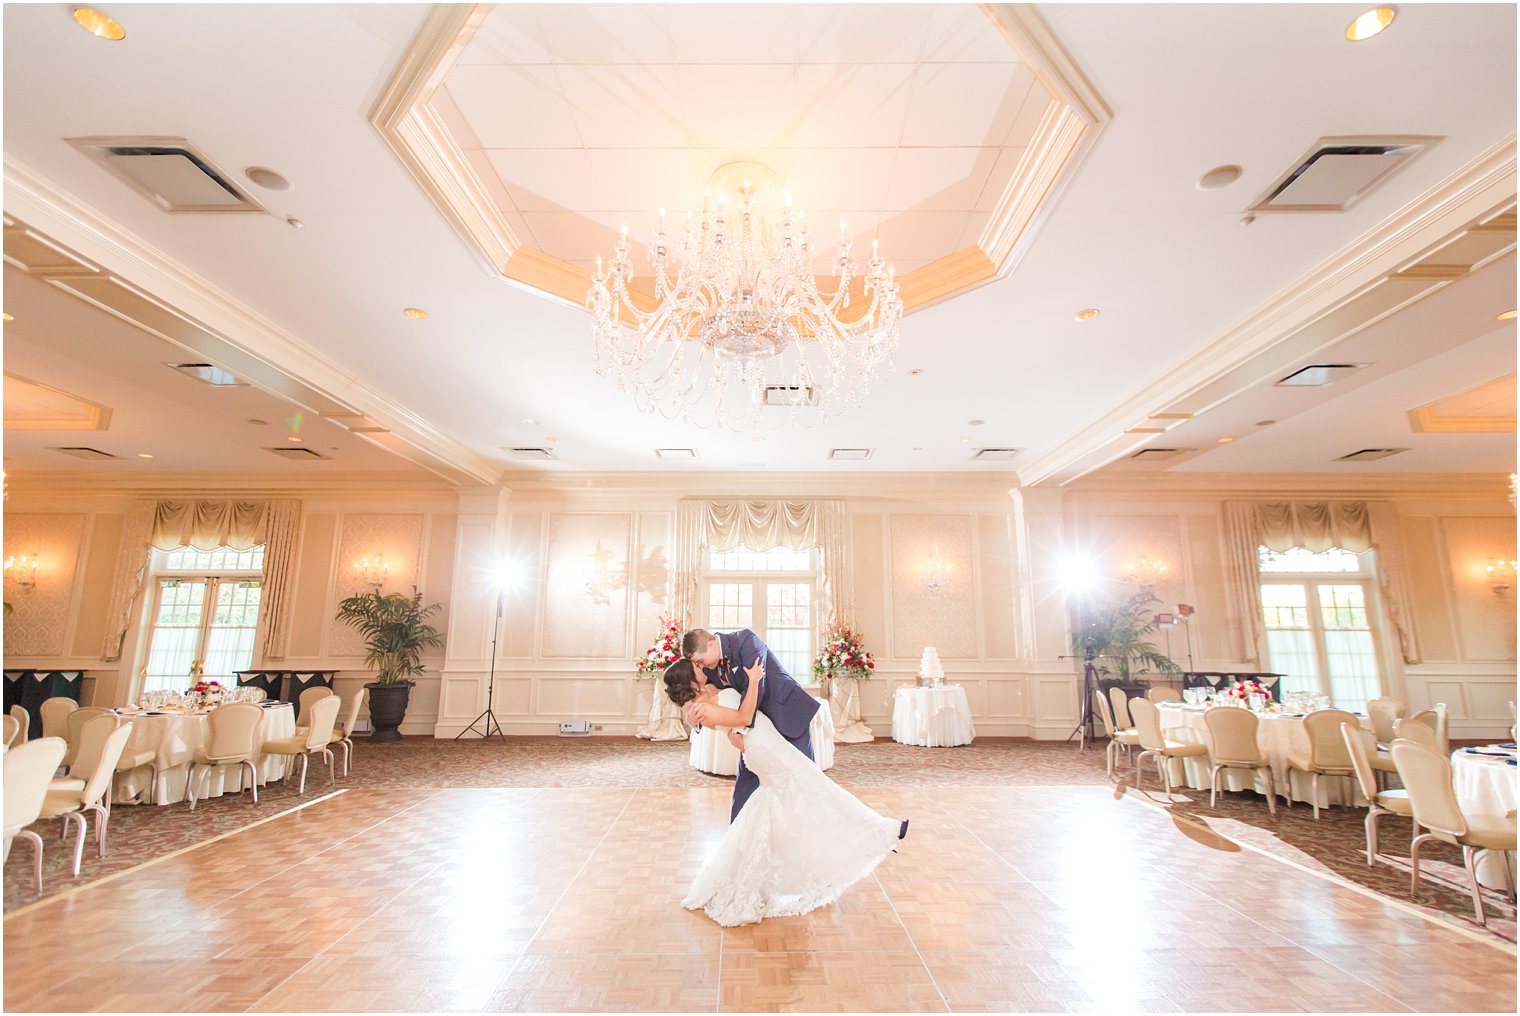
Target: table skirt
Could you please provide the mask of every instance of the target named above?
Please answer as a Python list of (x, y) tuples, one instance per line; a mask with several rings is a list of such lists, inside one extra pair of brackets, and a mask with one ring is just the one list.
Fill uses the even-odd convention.
[[(1515, 815), (1520, 797), (1520, 772), (1500, 760), (1468, 753), (1459, 749), (1451, 755), (1454, 792), (1465, 815), (1498, 818)], [(1505, 890), (1508, 886), (1503, 871), (1504, 855), (1498, 852), (1489, 852), (1480, 856), (1477, 868), (1478, 881), (1486, 887)], [(1516, 853), (1510, 853), (1511, 876), (1516, 875)]]
[(975, 732), (972, 716), (964, 688), (955, 684), (937, 687), (900, 687), (895, 694), (892, 720), (894, 740), (906, 744), (929, 747), (944, 747), (968, 744), (974, 740)]
[[(155, 755), (159, 774), (154, 796), (154, 803), (165, 805), (186, 800), (189, 771), (194, 752), (204, 744), (209, 731), (209, 718), (204, 714), (151, 716), (140, 714), (122, 717), (133, 724), (125, 751), (129, 753), (152, 751)], [(220, 766), (212, 769), (208, 775), (197, 775), (197, 800), (242, 791), (244, 766)], [(292, 735), (296, 728), (292, 703), (282, 703), (265, 709), (257, 737), (259, 743)], [(113, 789), (114, 804), (140, 803), (151, 779), (148, 767), (117, 773)], [(282, 780), (290, 770), (292, 759), (287, 756), (256, 756), (255, 764), (259, 771), (261, 783)]]
[[(692, 729), (690, 736), (689, 764), (700, 771), (717, 775), (737, 776), (740, 752), (728, 741), (725, 728), (704, 727)], [(821, 705), (810, 725), (810, 731), (815, 761), (821, 770), (826, 771), (834, 766), (834, 727), (828, 704), (814, 697)]]

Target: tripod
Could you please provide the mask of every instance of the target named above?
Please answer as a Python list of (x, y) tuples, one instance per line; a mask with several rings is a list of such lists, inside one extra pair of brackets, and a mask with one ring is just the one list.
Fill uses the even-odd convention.
[[(1083, 656), (1083, 680), (1082, 703), (1079, 722), (1063, 743), (1069, 743), (1072, 738), (1081, 735), (1079, 742), (1079, 751), (1084, 750), (1088, 741), (1097, 739), (1097, 719), (1093, 707), (1093, 694), (1100, 686), (1095, 660), (1112, 658), (1094, 654), (1093, 646), (1089, 643), (1085, 648)], [(1059, 659), (1077, 659), (1073, 656), (1063, 656)]]
[(494, 670), (497, 652), (497, 644), (502, 619), (505, 589), (499, 589), (494, 624), (486, 709), (466, 728), (456, 735), (455, 740), (460, 739), (463, 735), (476, 729), (476, 725), (485, 720), (485, 727), (482, 733), (482, 738), (487, 739), (491, 736), (493, 725), (495, 734), (505, 740), (504, 733), (493, 711), (494, 681)]

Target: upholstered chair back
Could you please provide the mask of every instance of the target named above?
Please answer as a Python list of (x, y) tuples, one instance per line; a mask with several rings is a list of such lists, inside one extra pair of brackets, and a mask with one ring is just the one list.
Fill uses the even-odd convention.
[(1310, 713), (1304, 719), (1304, 727), (1310, 743), (1310, 761), (1316, 768), (1324, 770), (1351, 770), (1352, 764), (1340, 731), (1342, 723), (1349, 723), (1359, 728), (1360, 724), (1356, 716), (1344, 710), (1330, 709)]
[(1453, 790), (1451, 765), (1447, 757), (1435, 750), (1408, 740), (1396, 740), (1391, 747), (1394, 762), (1408, 795), (1415, 823), (1446, 838), (1461, 837), (1467, 833), (1467, 825)]
[(1251, 763), (1259, 761), (1263, 755), (1258, 742), (1259, 718), (1251, 710), (1228, 706), (1216, 706), (1205, 711), (1204, 720), (1212, 742), (1211, 755), (1216, 765), (1228, 762)]

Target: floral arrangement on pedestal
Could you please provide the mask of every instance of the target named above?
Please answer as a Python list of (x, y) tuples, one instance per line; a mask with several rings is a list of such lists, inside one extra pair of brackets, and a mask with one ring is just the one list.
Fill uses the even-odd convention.
[(837, 618), (831, 620), (818, 654), (813, 663), (812, 670), (815, 678), (820, 682), (836, 676), (865, 680), (870, 678), (875, 667), (874, 659), (871, 653), (865, 649), (861, 637)]
[(660, 677), (669, 666), (681, 658), (681, 641), (685, 630), (684, 619), (678, 617), (662, 615), (659, 619), (660, 631), (653, 644), (641, 658), (635, 659), (636, 679), (654, 679)]

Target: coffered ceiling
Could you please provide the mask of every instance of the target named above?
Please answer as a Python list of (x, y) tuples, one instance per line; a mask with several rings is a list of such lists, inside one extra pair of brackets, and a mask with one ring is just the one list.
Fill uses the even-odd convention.
[[(78, 30), (63, 7), (9, 4), (4, 11), (6, 214), (219, 341), (261, 395), (318, 417), (362, 456), (395, 454), (456, 483), (487, 483), (516, 470), (1002, 471), (1025, 482), (1057, 483), (1127, 465), (1131, 451), (1186, 442), (1191, 454), (1140, 469), (1163, 471), (1511, 471), (1514, 431), (1413, 429), (1411, 412), (1496, 418), (1514, 368), (1514, 309), (1515, 9), (1508, 5), (1407, 5), (1384, 35), (1353, 45), (1341, 33), (1360, 8), (1346, 5), (690, 6), (136, 5), (122, 8), (127, 39), (112, 44)], [(642, 240), (658, 207), (684, 213), (716, 166), (740, 158), (767, 164), (815, 219), (844, 217), (857, 244), (874, 237), (907, 275), (928, 279), (904, 324), (896, 368), (863, 406), (813, 430), (757, 435), (702, 432), (638, 413), (610, 381), (593, 375), (583, 273), (623, 221)], [(182, 136), (265, 207), (269, 215), (167, 214), (79, 151), (70, 137)], [(1379, 136), (1437, 139), (1344, 213), (1243, 217), (1243, 211), (1319, 139)], [(133, 400), (161, 398), (133, 385), (99, 396), (87, 350), (122, 322), (44, 356), (6, 342), (6, 373), (113, 410), (104, 436), (125, 435)], [(1278, 370), (1316, 361), (1355, 341), (1363, 375), (1256, 414)], [(80, 300), (41, 283), (6, 285), (6, 310), (33, 324), (51, 299)], [(1416, 449), (1375, 463), (1327, 463), (1337, 432), (1363, 446)], [(1200, 191), (1198, 177), (1224, 163), (1243, 167), (1234, 185)], [(113, 468), (53, 454), (25, 463), (36, 470)], [(293, 185), (274, 192), (242, 176), (252, 166), (272, 167)], [(1010, 462), (973, 459), (981, 447), (1020, 449)], [(61, 445), (55, 433), (9, 430), (8, 457), (26, 434)], [(829, 461), (839, 447), (872, 449), (866, 461)], [(667, 447), (695, 448), (694, 463), (656, 458)], [(549, 461), (516, 460), (514, 447), (548, 448)], [(1055, 159), (1029, 157), (1041, 130)], [(984, 263), (954, 262), (972, 247)]]

